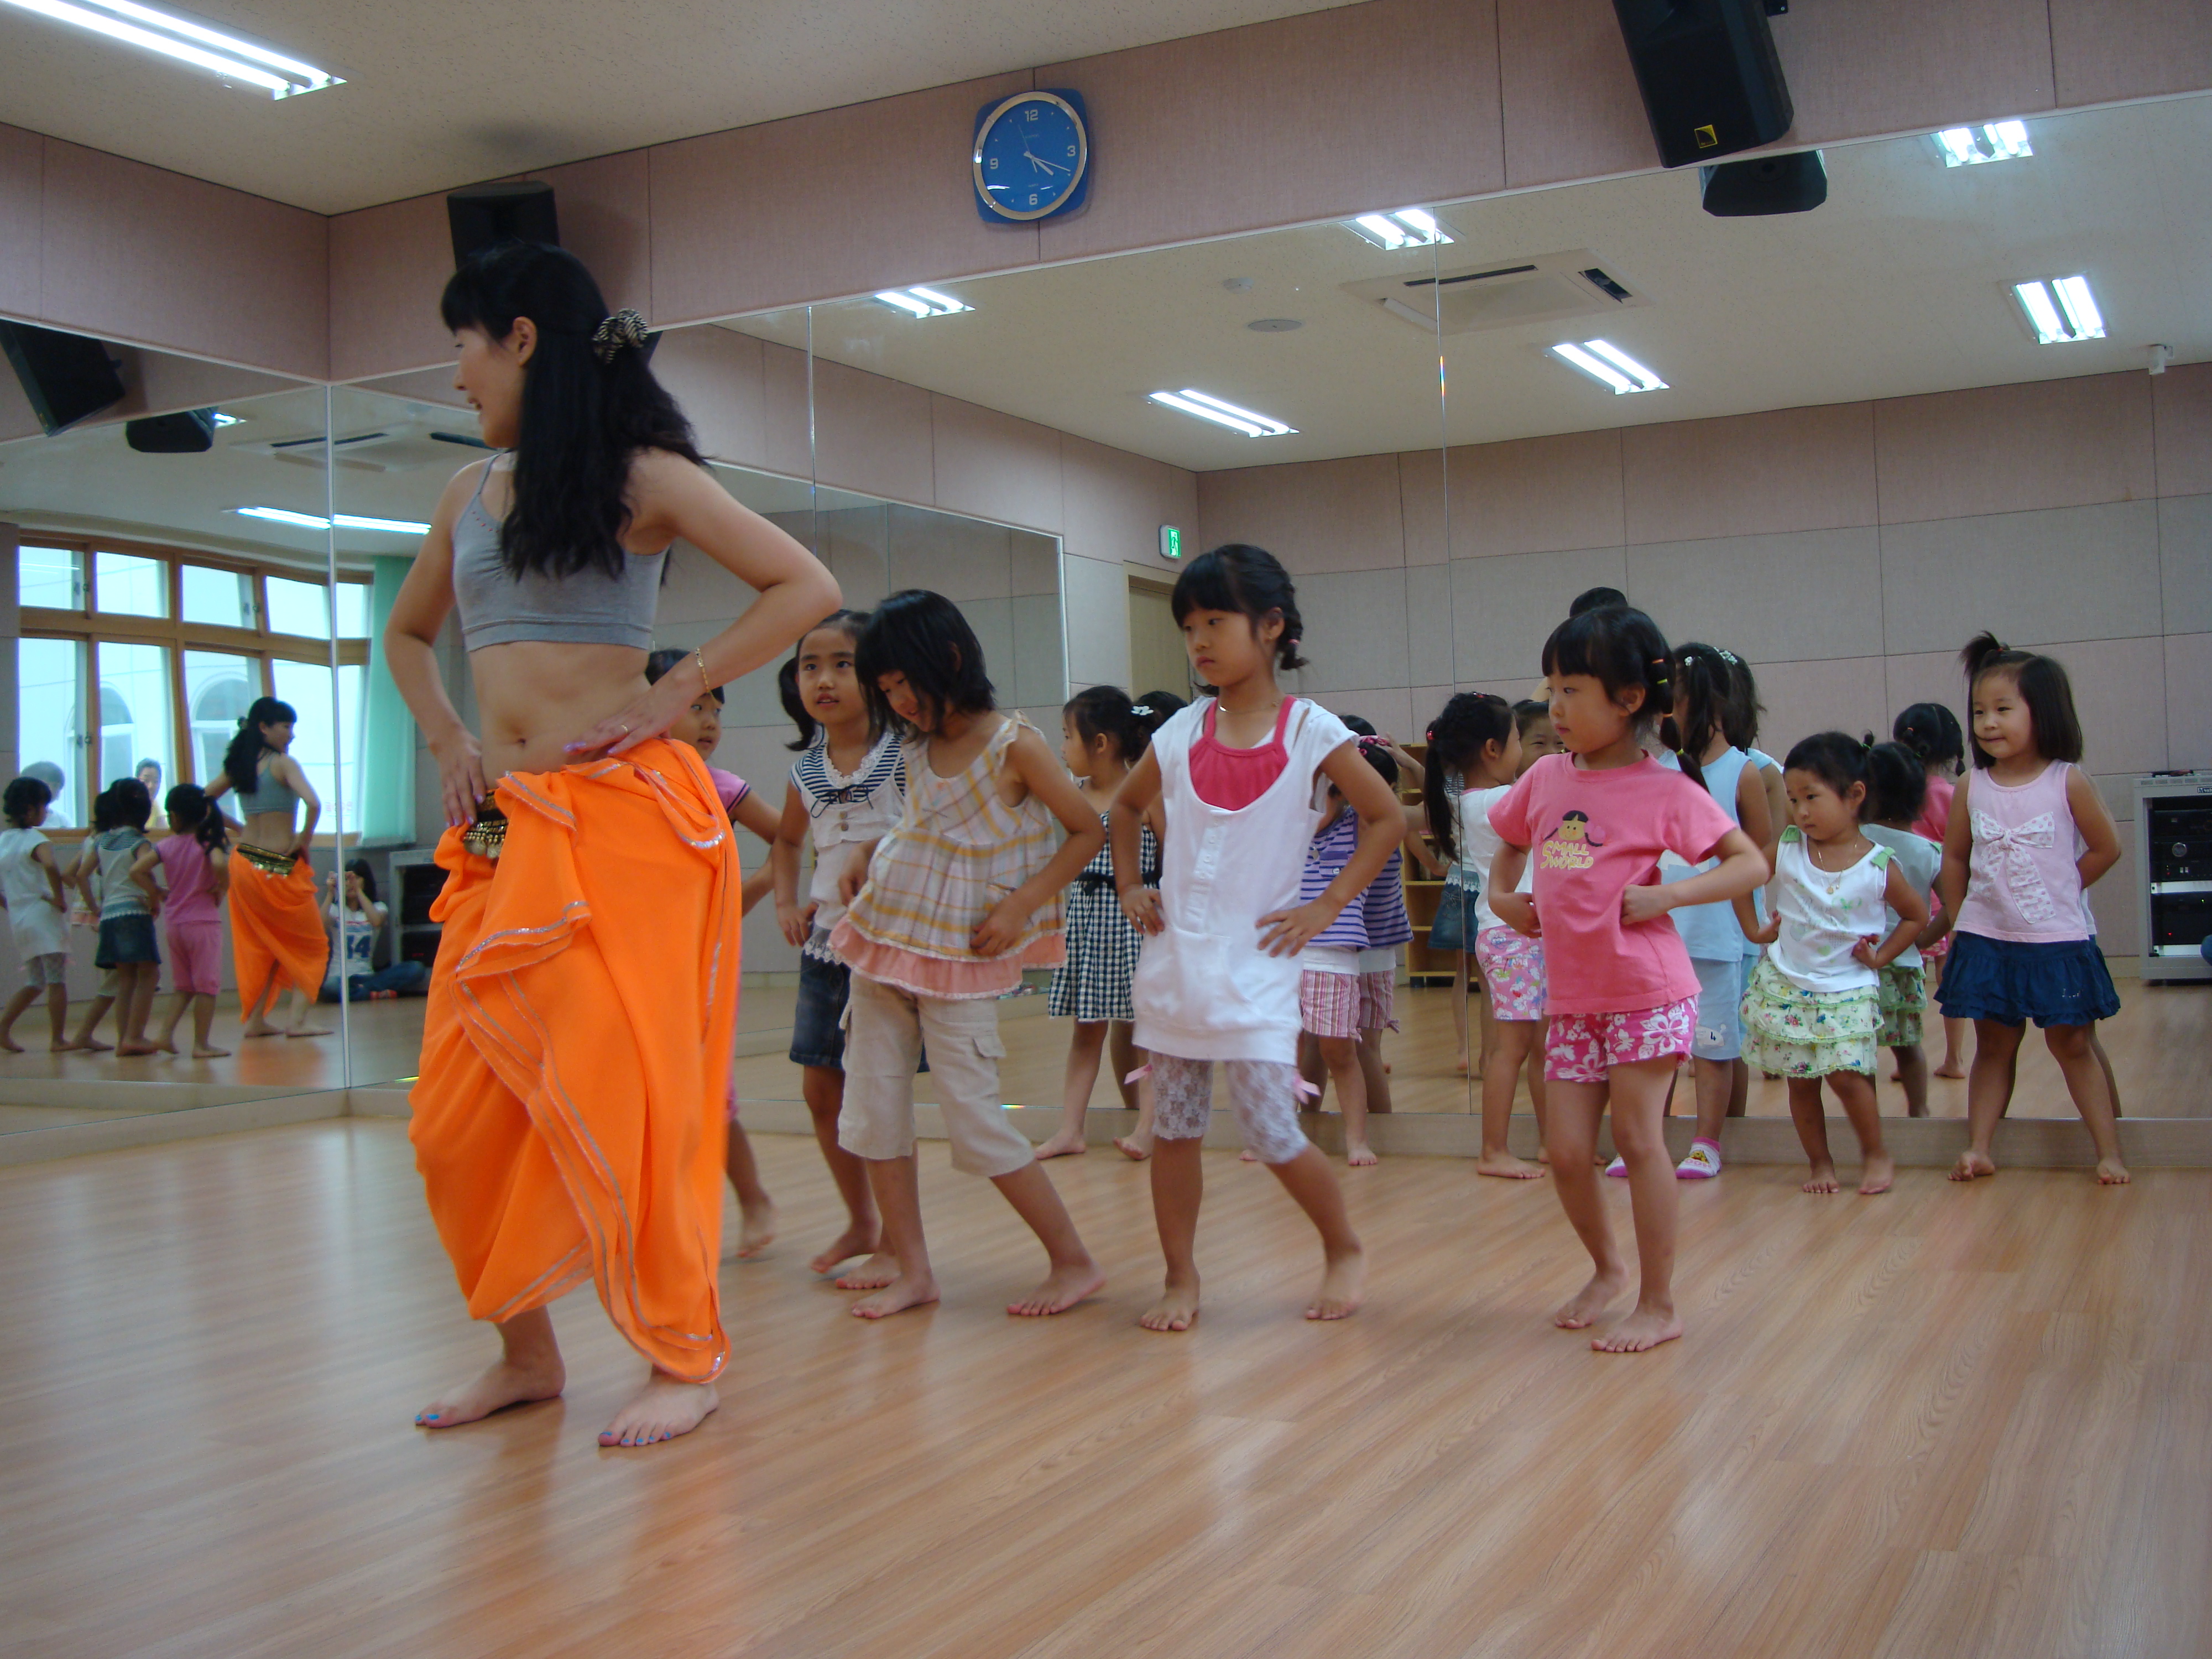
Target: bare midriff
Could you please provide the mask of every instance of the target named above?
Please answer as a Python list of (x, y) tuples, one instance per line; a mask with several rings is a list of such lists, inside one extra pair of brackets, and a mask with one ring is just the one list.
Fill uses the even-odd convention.
[(470, 665), (477, 696), (484, 778), (492, 786), (508, 772), (537, 773), (557, 769), (574, 758), (565, 752), (566, 745), (635, 699), (644, 688), (645, 651), (626, 646), (539, 641), (518, 641), (486, 647), (471, 653)]
[(240, 839), (245, 845), (282, 855), (290, 850), (295, 832), (295, 809), (289, 804), (285, 811), (247, 813), (244, 817)]

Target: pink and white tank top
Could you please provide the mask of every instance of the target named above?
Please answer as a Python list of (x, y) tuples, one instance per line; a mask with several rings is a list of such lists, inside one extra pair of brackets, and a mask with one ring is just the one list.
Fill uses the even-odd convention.
[(1972, 832), (1969, 888), (1955, 923), (1957, 931), (2012, 942), (2045, 943), (2085, 939), (2090, 936), (2078, 870), (2076, 830), (2067, 796), (2070, 764), (2052, 761), (2035, 779), (2014, 787), (1996, 783), (1987, 770), (1977, 770), (1961, 785), (1953, 810), (1968, 811)]

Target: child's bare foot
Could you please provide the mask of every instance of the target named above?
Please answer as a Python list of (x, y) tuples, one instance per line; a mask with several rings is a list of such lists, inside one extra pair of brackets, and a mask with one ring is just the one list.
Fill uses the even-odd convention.
[(1195, 1322), (1200, 1309), (1200, 1282), (1194, 1274), (1186, 1281), (1169, 1278), (1159, 1299), (1139, 1317), (1139, 1323), (1145, 1329), (1158, 1332), (1180, 1332), (1188, 1330)]
[(14, 1041), (11, 1036), (0, 1036), (0, 1050), (19, 1054), (24, 1052), (23, 1046)]
[(1893, 1183), (1895, 1170), (1894, 1158), (1887, 1152), (1868, 1155), (1864, 1161), (1862, 1182), (1857, 1190), (1861, 1195), (1875, 1195), (1890, 1190)]
[(1624, 1267), (1617, 1267), (1611, 1270), (1595, 1270), (1590, 1279), (1577, 1294), (1557, 1310), (1553, 1317), (1554, 1325), (1562, 1329), (1588, 1328), (1626, 1285), (1626, 1274)]
[(777, 1212), (774, 1203), (763, 1200), (750, 1207), (740, 1204), (740, 1228), (737, 1248), (730, 1254), (732, 1260), (747, 1261), (754, 1259), (773, 1242), (777, 1231)]
[(1494, 1154), (1486, 1154), (1479, 1158), (1475, 1169), (1477, 1175), (1514, 1180), (1530, 1180), (1540, 1178), (1544, 1172), (1539, 1166), (1529, 1164), (1507, 1151)]
[(641, 1447), (678, 1437), (696, 1429), (720, 1405), (717, 1392), (710, 1383), (687, 1383), (656, 1370), (598, 1437), (601, 1447)]
[(1132, 1161), (1141, 1163), (1150, 1158), (1153, 1150), (1153, 1138), (1149, 1135), (1140, 1137), (1133, 1135), (1126, 1138), (1115, 1138), (1112, 1143), (1117, 1150)]
[(1996, 1172), (1996, 1167), (1988, 1156), (1970, 1149), (1962, 1154), (1949, 1173), (1949, 1179), (1955, 1182), (1969, 1182), (1980, 1177), (1993, 1176)]
[(1026, 1297), (1008, 1305), (1009, 1315), (1029, 1317), (1048, 1316), (1066, 1311), (1103, 1288), (1106, 1277), (1095, 1262), (1086, 1256), (1082, 1262), (1054, 1267), (1035, 1291)]
[(79, 1039), (71, 1046), (76, 1049), (88, 1053), (104, 1053), (112, 1052), (112, 1046), (93, 1036), (88, 1036)]
[(837, 1288), (847, 1290), (879, 1290), (894, 1283), (899, 1277), (899, 1265), (896, 1257), (878, 1249), (858, 1267), (839, 1276), (836, 1281)]
[(1640, 1305), (1608, 1334), (1591, 1338), (1593, 1352), (1616, 1353), (1642, 1352), (1681, 1336), (1683, 1328), (1679, 1316), (1670, 1310), (1664, 1312), (1646, 1310)]
[(1252, 1149), (1247, 1148), (1239, 1152), (1239, 1163), (1255, 1164), (1259, 1162), (1259, 1155)]
[(149, 1055), (158, 1052), (155, 1046), (142, 1040), (123, 1040), (116, 1045), (113, 1051), (118, 1057), (133, 1057)]
[(817, 1274), (830, 1274), (842, 1263), (856, 1256), (872, 1255), (878, 1250), (880, 1240), (880, 1227), (874, 1225), (864, 1226), (857, 1223), (851, 1225), (827, 1249), (815, 1256), (809, 1263), (810, 1270)]
[(243, 1038), (251, 1039), (264, 1038), (279, 1035), (278, 1029), (264, 1022), (258, 1021), (242, 1028), (240, 1035)]
[(555, 1398), (565, 1385), (565, 1370), (557, 1359), (546, 1367), (517, 1365), (502, 1359), (456, 1391), (442, 1396), (416, 1415), (416, 1425), (440, 1430), (473, 1422), (508, 1407)]
[(935, 1304), (939, 1294), (933, 1277), (913, 1278), (902, 1274), (890, 1280), (884, 1288), (854, 1304), (850, 1310), (854, 1316), (872, 1321), (878, 1320), (915, 1307)]
[(2097, 1177), (2100, 1184), (2129, 1184), (2131, 1181), (2131, 1175), (2117, 1158), (2100, 1160), (2097, 1168)]
[(65, 1038), (60, 1041), (50, 1042), (49, 1048), (50, 1053), (57, 1054), (80, 1051), (83, 1045), (75, 1041)]
[(1947, 1060), (1930, 1073), (1932, 1077), (1953, 1079), (1965, 1079), (1966, 1073), (1963, 1065), (1954, 1060)]
[(1365, 1140), (1347, 1143), (1346, 1156), (1347, 1167), (1357, 1168), (1375, 1166), (1378, 1162), (1377, 1156)]
[(152, 1041), (151, 1047), (154, 1050), (171, 1055), (175, 1056), (178, 1051), (173, 1035), (166, 1035)]
[(1065, 1156), (1081, 1155), (1087, 1152), (1087, 1145), (1081, 1134), (1063, 1129), (1036, 1147), (1035, 1152), (1036, 1160), (1042, 1161)]
[(191, 1058), (201, 1060), (230, 1056), (232, 1051), (222, 1048), (195, 1046), (191, 1053)]
[(1811, 1164), (1809, 1177), (1802, 1185), (1801, 1190), (1809, 1194), (1834, 1194), (1840, 1190), (1840, 1183), (1832, 1162), (1820, 1162)]
[[(286, 1029), (283, 1034), (289, 1039), (293, 1039), (315, 1037), (331, 1034), (331, 1029), (326, 1028), (306, 1026)], [(688, 1431), (688, 1428), (676, 1431), (678, 1433)], [(688, 1426), (696, 1426), (695, 1423)], [(672, 1437), (663, 1435), (664, 1438)], [(676, 1385), (679, 1386), (693, 1386), (691, 1385)], [(611, 1442), (605, 1443), (617, 1443)]]
[(1355, 1312), (1364, 1301), (1365, 1260), (1364, 1250), (1356, 1249), (1326, 1260), (1322, 1279), (1315, 1297), (1305, 1310), (1305, 1318), (1315, 1321), (1332, 1321), (1343, 1319)]

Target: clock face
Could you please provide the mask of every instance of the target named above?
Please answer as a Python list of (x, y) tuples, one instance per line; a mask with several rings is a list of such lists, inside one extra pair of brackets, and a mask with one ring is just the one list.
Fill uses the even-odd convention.
[(993, 217), (1014, 222), (1036, 221), (1079, 204), (1087, 181), (1088, 147), (1086, 129), (1079, 110), (1066, 98), (1050, 92), (1016, 94), (984, 112), (979, 121), (972, 157), (978, 204)]

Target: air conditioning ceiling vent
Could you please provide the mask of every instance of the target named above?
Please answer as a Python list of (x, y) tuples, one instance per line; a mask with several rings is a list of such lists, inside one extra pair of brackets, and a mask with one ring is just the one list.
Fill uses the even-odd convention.
[(1521, 258), (1460, 260), (1431, 273), (1395, 275), (1344, 285), (1345, 291), (1385, 311), (1408, 325), (1435, 331), (1441, 308), (1441, 331), (1446, 335), (1474, 333), (1571, 319), (1608, 316), (1623, 309), (1651, 303), (1618, 268), (1587, 248)]

